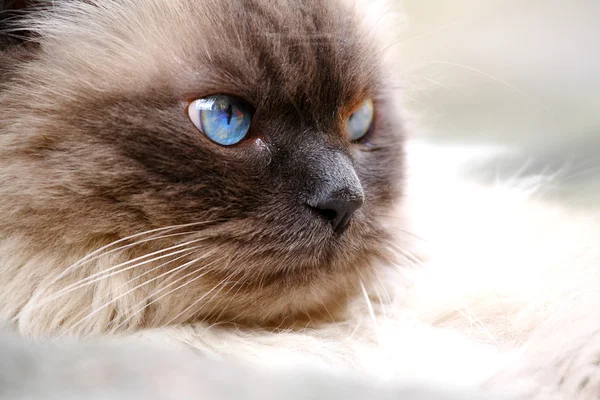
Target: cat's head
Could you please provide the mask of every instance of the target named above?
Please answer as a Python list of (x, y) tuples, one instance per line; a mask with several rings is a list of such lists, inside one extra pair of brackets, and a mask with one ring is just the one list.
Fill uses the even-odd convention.
[[(119, 284), (92, 283), (80, 290), (105, 296), (106, 303), (130, 291), (141, 303), (128, 302), (148, 314), (139, 320), (151, 325), (208, 316), (261, 322), (306, 312), (331, 303), (352, 292), (362, 279), (368, 279), (373, 260), (384, 255), (388, 234), (381, 223), (400, 193), (403, 131), (396, 110), (377, 24), (368, 24), (359, 3), (327, 0), (127, 0), (79, 1), (67, 0), (32, 14), (23, 24), (33, 41), (25, 55), (15, 47), (5, 66), (0, 101), (0, 236), (19, 239), (19, 251), (27, 254), (52, 253), (65, 261), (38, 266), (53, 276), (66, 270), (65, 283), (95, 272)], [(67, 269), (73, 260), (116, 241), (83, 263)], [(111, 316), (117, 324), (130, 313), (122, 307)], [(118, 265), (138, 256), (134, 263)]]

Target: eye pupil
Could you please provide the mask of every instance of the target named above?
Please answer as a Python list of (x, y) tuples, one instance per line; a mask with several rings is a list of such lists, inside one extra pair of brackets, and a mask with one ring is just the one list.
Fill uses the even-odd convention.
[(230, 103), (227, 108), (228, 119), (227, 120), (227, 124), (230, 125), (232, 117), (232, 106)]
[(238, 143), (244, 139), (249, 131), (252, 119), (252, 115), (251, 106), (245, 101), (230, 96), (218, 95), (208, 97), (195, 100), (188, 107), (188, 116), (198, 130), (215, 143), (225, 146), (230, 146)]

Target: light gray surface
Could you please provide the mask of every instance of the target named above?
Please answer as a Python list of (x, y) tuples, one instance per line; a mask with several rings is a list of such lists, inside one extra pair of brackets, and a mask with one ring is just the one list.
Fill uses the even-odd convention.
[(27, 343), (12, 335), (0, 334), (0, 399), (25, 400), (59, 399), (64, 400), (165, 400), (169, 399), (178, 400), (196, 399), (209, 400), (277, 400), (281, 399), (298, 400), (474, 400), (490, 400), (490, 396), (421, 387), (393, 387), (311, 372), (293, 371), (270, 373), (253, 371), (231, 365), (225, 362), (217, 362), (187, 354), (169, 353), (148, 348), (102, 344), (64, 344), (46, 343), (42, 345)]
[(407, 102), (419, 115), (420, 135), (437, 144), (450, 144), (468, 147), (482, 144), (506, 147), (506, 151), (472, 163), (466, 159), (468, 175), (488, 183), (500, 181), (519, 176), (533, 182), (543, 173), (547, 179), (538, 179), (542, 197), (576, 207), (596, 207), (600, 202), (600, 155), (600, 1), (594, 0), (518, 0), (403, 0), (411, 24), (399, 43), (407, 70)]

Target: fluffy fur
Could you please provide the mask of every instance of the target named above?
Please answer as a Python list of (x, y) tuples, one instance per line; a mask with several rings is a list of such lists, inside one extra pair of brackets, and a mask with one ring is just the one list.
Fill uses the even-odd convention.
[[(257, 0), (239, 8), (215, 0), (198, 7), (191, 0), (111, 1), (92, 2), (65, 1), (41, 10), (24, 25), (31, 41), (25, 48), (19, 41), (3, 37), (2, 88), (0, 95), (0, 213), (1, 313), (26, 334), (138, 331), (133, 337), (197, 351), (212, 358), (231, 358), (267, 368), (315, 363), (335, 371), (358, 371), (376, 378), (407, 382), (424, 381), (496, 392), (519, 399), (596, 399), (599, 395), (600, 326), (594, 318), (598, 299), (597, 255), (588, 239), (600, 230), (594, 218), (539, 203), (521, 189), (469, 186), (448, 172), (456, 170), (428, 147), (410, 146), (405, 201), (397, 201), (403, 123), (396, 121), (390, 72), (390, 10), (385, 5), (310, 1), (309, 6), (282, 0), (273, 3), (288, 10), (285, 15)], [(306, 126), (323, 128), (319, 143), (280, 142), (287, 152), (273, 156), (278, 147), (240, 148), (233, 158), (198, 141), (197, 134), (184, 118), (182, 103), (217, 84), (242, 92), (262, 107), (272, 130), (303, 126), (294, 136), (308, 138)], [(353, 161), (369, 200), (345, 237), (332, 239), (312, 216), (292, 217), (296, 212), (288, 182), (305, 195), (313, 189), (301, 183), (326, 173), (322, 168), (311, 171), (289, 149), (313, 152), (324, 145), (343, 147), (342, 153)], [(163, 297), (148, 295), (169, 285), (161, 276), (167, 267), (136, 259), (136, 267), (119, 274), (94, 275), (135, 258), (183, 243), (175, 240), (139, 242), (139, 236), (114, 244), (119, 251), (101, 247), (139, 232), (177, 225), (174, 229), (149, 234), (184, 234), (186, 241), (198, 239), (205, 262), (219, 265), (183, 289)], [(374, 151), (359, 150), (337, 142), (327, 121), (337, 120), (361, 98), (368, 95), (379, 99), (378, 135), (373, 136)], [(302, 317), (320, 319), (304, 329), (264, 329), (205, 322), (160, 326), (206, 318), (260, 322)], [(225, 288), (222, 300), (212, 298), (212, 289), (222, 283), (224, 266), (246, 285)], [(207, 232), (188, 232), (190, 220), (215, 221)], [(190, 148), (210, 161), (210, 167), (191, 156)], [(333, 305), (357, 291), (336, 314)], [(140, 266), (149, 284), (138, 290)], [(205, 312), (188, 312), (200, 300)], [(259, 133), (251, 146), (262, 146), (265, 142)], [(326, 165), (327, 157), (318, 158), (312, 167)], [(398, 232), (394, 241), (387, 239), (393, 225)], [(328, 58), (319, 56), (316, 48), (328, 49)], [(245, 158), (254, 150), (266, 158)], [(240, 189), (249, 202), (239, 203)], [(322, 101), (311, 105), (312, 94)], [(190, 89), (189, 81), (204, 89)]]

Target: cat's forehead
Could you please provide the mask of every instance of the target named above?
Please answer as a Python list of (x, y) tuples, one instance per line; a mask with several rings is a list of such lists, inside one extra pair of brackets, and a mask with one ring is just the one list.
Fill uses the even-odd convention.
[(233, 1), (211, 0), (131, 0), (126, 2), (107, 0), (100, 2), (67, 0), (57, 4), (47, 18), (38, 19), (35, 28), (43, 39), (43, 45), (51, 48), (46, 53), (46, 74), (59, 71), (52, 79), (64, 80), (63, 87), (94, 84), (101, 92), (123, 91), (137, 92), (158, 86), (171, 90), (178, 96), (208, 95), (219, 92), (240, 95), (253, 102), (263, 102), (267, 96), (275, 102), (287, 98), (296, 103), (349, 103), (369, 94), (378, 80), (381, 45), (374, 33), (378, 26), (366, 24), (368, 11), (355, 0), (255, 0)]
[(185, 85), (197, 85), (200, 91), (216, 91), (223, 90), (239, 93), (258, 103), (268, 97), (274, 101), (292, 101), (299, 105), (312, 101), (321, 104), (351, 102), (362, 96), (366, 96), (376, 83), (380, 66), (377, 57), (376, 44), (361, 25), (356, 12), (345, 4), (329, 0), (310, 0), (302, 2), (283, 0), (253, 0), (233, 4), (229, 2), (217, 2), (211, 10), (203, 9), (203, 20), (212, 19), (215, 23), (204, 26), (205, 37), (194, 39), (202, 42), (202, 49), (196, 54), (200, 79), (195, 83), (193, 77), (186, 77)]

